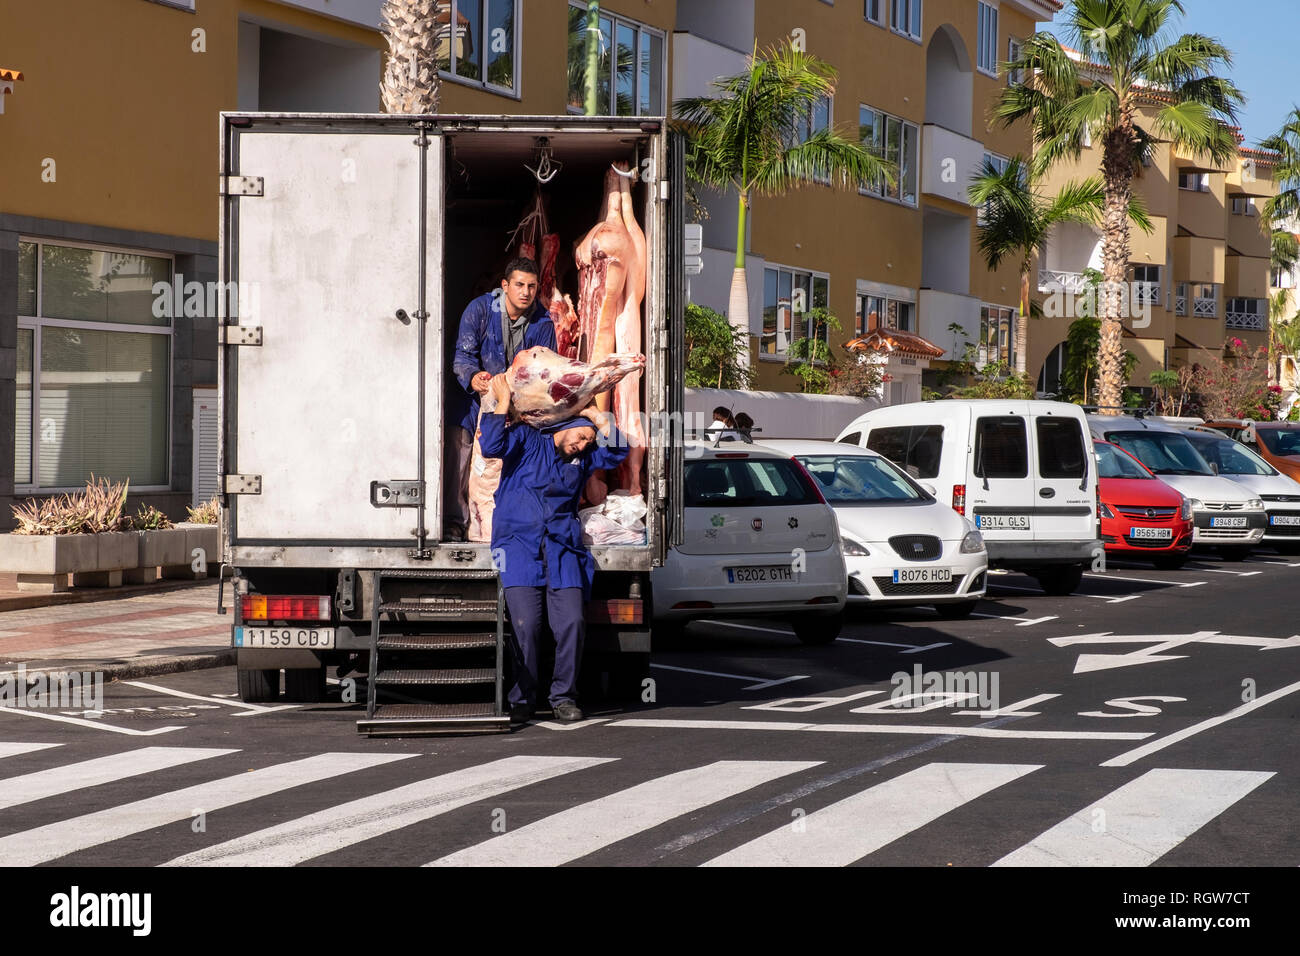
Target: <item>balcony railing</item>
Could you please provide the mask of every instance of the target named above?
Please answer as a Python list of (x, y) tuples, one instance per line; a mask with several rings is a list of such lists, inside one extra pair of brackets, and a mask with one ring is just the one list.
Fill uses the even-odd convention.
[(1062, 291), (1077, 294), (1081, 293), (1086, 285), (1086, 278), (1083, 273), (1078, 272), (1051, 270), (1039, 270), (1038, 291), (1043, 292), (1057, 292)]
[(1226, 327), (1230, 329), (1253, 330), (1265, 330), (1267, 326), (1265, 316), (1255, 313), (1228, 310), (1226, 314)]
[(1174, 296), (1175, 310), (1176, 315), (1183, 316), (1187, 315), (1187, 296), (1184, 294), (1178, 294)]
[(1208, 298), (1196, 297), (1193, 301), (1193, 315), (1197, 317), (1216, 317), (1217, 313), (1217, 299), (1213, 298)]
[(1135, 281), (1133, 297), (1136, 304), (1157, 306), (1161, 305), (1161, 288), (1159, 282)]

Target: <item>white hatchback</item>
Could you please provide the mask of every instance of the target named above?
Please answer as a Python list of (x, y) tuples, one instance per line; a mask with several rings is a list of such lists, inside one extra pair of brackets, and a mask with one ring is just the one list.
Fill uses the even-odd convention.
[(730, 442), (715, 447), (692, 443), (686, 447), (684, 528), (682, 544), (670, 548), (664, 565), (651, 571), (651, 587), (654, 617), (662, 630), (675, 630), (690, 618), (761, 617), (788, 621), (801, 641), (812, 644), (833, 642), (842, 627), (846, 593), (846, 571), (836, 516), (806, 471), (788, 456), (758, 445)]
[(982, 537), (970, 521), (936, 499), (931, 492), (881, 455), (846, 443), (815, 441), (773, 440), (762, 444), (792, 456), (808, 471), (835, 512), (840, 527), (848, 575), (848, 601), (878, 605), (932, 605), (942, 617), (955, 618), (970, 614), (987, 589), (988, 554)]

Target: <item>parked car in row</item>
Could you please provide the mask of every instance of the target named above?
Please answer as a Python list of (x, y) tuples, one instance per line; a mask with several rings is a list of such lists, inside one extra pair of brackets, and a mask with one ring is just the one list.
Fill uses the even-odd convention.
[(1107, 415), (1089, 414), (1087, 419), (1093, 438), (1113, 443), (1134, 457), (1157, 477), (1189, 499), (1194, 523), (1193, 545), (1217, 547), (1221, 555), (1227, 560), (1243, 560), (1263, 537), (1266, 521), (1263, 501), (1254, 493), (1225, 477), (1220, 477), (1190, 442), (1185, 432), (1170, 425), (1133, 415)]
[(847, 576), (837, 519), (812, 477), (788, 455), (753, 444), (727, 441), (718, 445), (688, 444), (684, 466), (685, 495), (683, 541), (669, 550), (664, 565), (651, 573), (652, 605), (658, 634), (677, 629), (693, 618), (759, 617), (788, 621), (800, 641), (818, 645), (835, 640), (842, 628)]
[(880, 454), (842, 443), (817, 441), (767, 440), (762, 445), (791, 456), (804, 467), (834, 511), (839, 524), (848, 576), (848, 602), (876, 605), (932, 605), (943, 618), (958, 618), (970, 614), (986, 591), (988, 559), (983, 539), (971, 522), (934, 497), (932, 486), (916, 481)]
[(1175, 569), (1182, 566), (1192, 545), (1193, 527), (1191, 502), (1179, 492), (1157, 478), (1140, 462), (1118, 446), (1109, 442), (1097, 440), (1094, 444), (1100, 477), (1098, 510), (1101, 523), (1101, 539), (1107, 553), (1149, 559), (1160, 569)]
[(1206, 422), (1206, 426), (1221, 432), (1233, 439), (1249, 446), (1261, 457), (1287, 477), (1300, 481), (1300, 423), (1290, 422), (1253, 422), (1241, 419), (1217, 419)]
[(1072, 594), (1100, 548), (1096, 517), (1097, 475), (1083, 409), (1063, 402), (1011, 400), (944, 400), (883, 407), (865, 413), (842, 430), (837, 440), (874, 450), (905, 470), (912, 478), (933, 484), (938, 497), (959, 514), (970, 518), (985, 541), (989, 565), (1032, 574), (1048, 594)]

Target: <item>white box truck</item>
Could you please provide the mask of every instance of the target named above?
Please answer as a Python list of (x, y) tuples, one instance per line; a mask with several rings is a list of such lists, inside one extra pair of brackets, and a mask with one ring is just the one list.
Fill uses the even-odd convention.
[(680, 140), (657, 118), (222, 113), (220, 275), (224, 292), (219, 327), (220, 476), (223, 511), (223, 562), (234, 570), (232, 645), (237, 651), (238, 691), (245, 701), (270, 701), (283, 696), (302, 703), (323, 699), (328, 668), (357, 687), (367, 712), (357, 727), (367, 733), (496, 731), (509, 726), (503, 698), (506, 651), (503, 599), (489, 544), (443, 540), (444, 444), (460, 417), (450, 411), (451, 361), (461, 311), (472, 298), (496, 286), (510, 234), (535, 197), (539, 155), (557, 174), (542, 186), (552, 230), (561, 234), (559, 284), (577, 300), (571, 245), (598, 220), (603, 172), (619, 161), (639, 171), (633, 194), (648, 243), (641, 406), (647, 419), (645, 542), (591, 548), (599, 569), (589, 608), (586, 673), (610, 677), (616, 689), (638, 688), (650, 654), (649, 572), (680, 533), (682, 366), (682, 153)]

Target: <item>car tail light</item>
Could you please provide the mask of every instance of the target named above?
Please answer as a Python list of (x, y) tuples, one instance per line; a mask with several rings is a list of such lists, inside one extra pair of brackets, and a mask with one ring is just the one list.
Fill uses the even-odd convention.
[(715, 458), (722, 459), (746, 459), (749, 457), (748, 453), (719, 453), (714, 456)]
[(792, 459), (793, 464), (797, 467), (803, 476), (808, 487), (812, 489), (817, 496), (818, 500), (822, 505), (828, 503), (822, 492), (818, 482), (814, 480), (803, 464), (797, 459)]
[(960, 515), (965, 515), (966, 501), (966, 489), (964, 484), (953, 485), (952, 498), (952, 507), (954, 511)]
[(313, 595), (273, 595), (249, 594), (241, 596), (241, 615), (244, 620), (329, 620), (331, 616), (331, 598), (327, 596)]
[(677, 603), (671, 608), (674, 610), (697, 609), (710, 609), (714, 607), (713, 603), (708, 601), (686, 601)]

